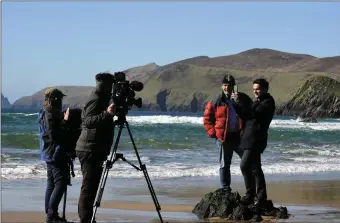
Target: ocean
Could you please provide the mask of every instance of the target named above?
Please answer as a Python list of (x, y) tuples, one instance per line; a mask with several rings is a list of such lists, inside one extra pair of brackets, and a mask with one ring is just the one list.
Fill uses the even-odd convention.
[[(127, 117), (142, 163), (146, 164), (147, 170), (151, 179), (164, 179), (204, 177), (218, 177), (218, 151), (215, 147), (214, 140), (208, 137), (204, 131), (202, 113), (167, 113), (145, 112), (131, 112)], [(315, 174), (336, 174), (340, 169), (340, 142), (339, 138), (340, 128), (340, 119), (324, 119), (316, 123), (303, 123), (293, 117), (275, 117), (270, 125), (268, 146), (262, 156), (262, 164), (265, 175), (286, 176), (297, 176)], [(22, 113), (6, 112), (1, 114), (1, 159), (2, 163), (1, 174), (3, 180), (26, 179), (46, 179), (46, 164), (40, 160), (38, 132), (37, 113)], [(122, 178), (126, 179), (143, 178), (142, 172), (134, 170), (128, 163), (117, 161), (109, 173), (109, 177), (117, 179)], [(119, 143), (118, 152), (123, 153), (125, 158), (138, 166), (137, 158), (132, 146), (127, 130), (124, 129)], [(240, 158), (234, 153), (231, 169), (232, 175), (241, 176), (239, 165)], [(76, 179), (81, 177), (79, 163), (76, 159), (75, 164)], [(116, 127), (115, 138), (118, 131)]]
[[(285, 205), (293, 216), (290, 222), (322, 222), (339, 221), (340, 169), (340, 119), (325, 119), (315, 123), (303, 123), (293, 117), (275, 117), (270, 126), (268, 146), (262, 156), (262, 164), (266, 179), (269, 197), (276, 206)], [(146, 112), (130, 112), (127, 118), (142, 163), (146, 165), (149, 176), (162, 210), (163, 218), (185, 221), (198, 220), (191, 210), (206, 193), (213, 191), (220, 187), (219, 178), (219, 152), (216, 148), (214, 140), (208, 137), (204, 131), (202, 113), (168, 113)], [(46, 185), (46, 164), (40, 160), (39, 149), (37, 113), (2, 112), (1, 117), (1, 189), (2, 209), (4, 213), (28, 211), (44, 214), (44, 200)], [(102, 217), (109, 213), (111, 222), (142, 222), (154, 222), (158, 217), (153, 205), (153, 201), (142, 171), (138, 171), (126, 162), (117, 161), (110, 170), (101, 202), (103, 206), (98, 209), (97, 216)], [(78, 158), (74, 162), (76, 178), (72, 178), (72, 186), (68, 187), (66, 212), (69, 219), (77, 221), (77, 209), (82, 177)], [(137, 158), (126, 129), (124, 129), (119, 143), (118, 152), (123, 154), (126, 159), (139, 167)], [(240, 158), (234, 153), (231, 167), (232, 181), (232, 189), (243, 195), (245, 187), (239, 166)], [(62, 213), (62, 201), (59, 207), (59, 213)], [(176, 211), (168, 206), (174, 205)], [(119, 129), (116, 128), (115, 138)]]

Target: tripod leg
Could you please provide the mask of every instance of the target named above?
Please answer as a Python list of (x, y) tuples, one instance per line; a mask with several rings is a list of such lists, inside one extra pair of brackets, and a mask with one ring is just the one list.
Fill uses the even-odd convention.
[(125, 121), (125, 124), (127, 128), (129, 135), (135, 151), (136, 155), (142, 171), (143, 171), (144, 176), (148, 185), (148, 187), (154, 203), (155, 205), (156, 210), (160, 219), (161, 223), (163, 223), (163, 221), (162, 217), (160, 213), (161, 208), (160, 206), (154, 190), (150, 179), (145, 164), (142, 164), (137, 148), (133, 139), (132, 134), (127, 121)]
[(63, 209), (63, 213), (62, 217), (65, 221), (66, 220), (65, 211), (66, 211), (66, 207), (67, 193), (67, 184), (65, 189), (64, 196)]
[(92, 217), (91, 222), (92, 223), (94, 222), (95, 217), (97, 210), (100, 205), (100, 204), (104, 190), (106, 183), (109, 170), (112, 166), (118, 146), (119, 140), (122, 132), (123, 126), (123, 124), (121, 124), (113, 150), (109, 160), (106, 161), (105, 169), (103, 171), (100, 182), (96, 197), (94, 204), (94, 208)]

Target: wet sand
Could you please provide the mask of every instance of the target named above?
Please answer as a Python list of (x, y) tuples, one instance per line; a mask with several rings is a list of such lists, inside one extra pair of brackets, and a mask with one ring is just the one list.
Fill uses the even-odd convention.
[[(293, 214), (289, 220), (282, 220), (285, 222), (340, 222), (340, 180), (295, 180), (293, 181), (270, 181), (267, 183), (268, 193), (268, 199), (271, 199), (276, 207), (281, 206), (287, 206), (289, 214)], [(143, 187), (139, 187), (131, 190), (126, 190), (124, 196), (128, 196), (130, 200), (115, 200), (104, 198), (98, 210), (97, 215), (98, 222), (159, 222), (158, 216), (154, 205), (150, 197), (148, 189)], [(202, 184), (197, 184), (193, 188), (192, 183), (184, 184), (179, 188), (172, 188), (157, 186), (158, 190), (157, 194), (161, 207), (161, 211), (164, 221), (173, 222), (202, 222), (191, 212), (194, 207), (206, 193), (217, 190), (217, 186), (203, 180)], [(19, 211), (8, 211), (2, 211), (2, 222), (44, 222), (45, 216), (42, 212), (25, 210)], [(75, 207), (77, 199), (75, 194), (68, 202), (66, 216), (68, 220), (78, 221), (78, 217)], [(238, 191), (242, 196), (244, 192), (244, 186), (242, 182), (236, 182), (232, 184), (233, 191)]]

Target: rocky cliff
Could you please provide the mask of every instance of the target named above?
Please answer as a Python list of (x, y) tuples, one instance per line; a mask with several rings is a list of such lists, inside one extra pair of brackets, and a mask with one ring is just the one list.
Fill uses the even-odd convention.
[(4, 96), (1, 92), (1, 107), (4, 108), (10, 108), (12, 106), (8, 99), (9, 98), (4, 97)]
[(307, 117), (322, 118), (326, 117), (333, 118), (340, 118), (340, 82), (334, 79), (327, 77), (321, 76), (317, 76), (309, 79), (301, 86), (292, 99), (280, 106), (277, 110), (277, 115), (291, 115), (303, 117)]

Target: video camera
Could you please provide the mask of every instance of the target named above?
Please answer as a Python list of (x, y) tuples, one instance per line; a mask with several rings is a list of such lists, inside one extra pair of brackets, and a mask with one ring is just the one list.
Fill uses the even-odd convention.
[(126, 74), (123, 72), (115, 72), (113, 76), (114, 76), (114, 81), (112, 87), (112, 100), (113, 102), (116, 106), (116, 115), (119, 117), (117, 118), (122, 117), (126, 116), (126, 115), (133, 105), (134, 105), (139, 108), (143, 107), (142, 106), (142, 98), (135, 98), (135, 91), (139, 92), (139, 91), (143, 90), (143, 83), (142, 83), (138, 81), (134, 81), (130, 82), (126, 80)]

